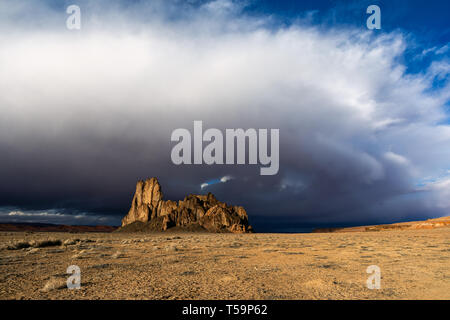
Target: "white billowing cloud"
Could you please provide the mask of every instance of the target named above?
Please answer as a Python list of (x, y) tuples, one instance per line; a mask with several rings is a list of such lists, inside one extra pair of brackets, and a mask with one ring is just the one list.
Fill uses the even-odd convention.
[(222, 177), (221, 178), (216, 180), (212, 180), (208, 182), (202, 183), (201, 185), (201, 189), (203, 189), (211, 185), (217, 184), (220, 183), (225, 183), (233, 179), (235, 179), (231, 176), (227, 175)]
[[(84, 20), (81, 32), (69, 32), (63, 28), (20, 30), (13, 33), (0, 33), (0, 146), (22, 145), (26, 149), (34, 138), (57, 140), (64, 147), (74, 149), (71, 139), (81, 133), (97, 138), (118, 136), (117, 141), (147, 140), (151, 144), (169, 146), (170, 130), (182, 127), (190, 128), (193, 120), (201, 119), (208, 128), (280, 128), (280, 181), (292, 172), (308, 176), (301, 183), (302, 193), (314, 189), (314, 194), (328, 196), (320, 190), (333, 184), (339, 184), (349, 203), (355, 198), (377, 196), (376, 201), (392, 201), (398, 196), (414, 189), (416, 180), (446, 166), (450, 158), (450, 127), (444, 124), (446, 117), (443, 107), (449, 98), (450, 87), (447, 82), (441, 90), (431, 90), (434, 79), (448, 73), (448, 61), (437, 62), (420, 74), (407, 74), (399, 58), (409, 45), (400, 32), (376, 36), (364, 29), (340, 29), (325, 31), (304, 24), (275, 29), (266, 26), (264, 18), (254, 19), (241, 14), (238, 6), (229, 1), (215, 1), (184, 15), (181, 21), (166, 20), (153, 13), (144, 20), (132, 19), (134, 12), (115, 12), (121, 22), (117, 28), (99, 14), (91, 20)], [(168, 153), (155, 153), (149, 146), (149, 167), (155, 163), (168, 166)], [(96, 146), (91, 144), (92, 138), (75, 147), (82, 153), (94, 152)], [(358, 196), (360, 191), (375, 185), (384, 190)], [(339, 205), (345, 202), (341, 194)], [(111, 9), (108, 18), (115, 13)], [(230, 180), (224, 176), (221, 182)], [(210, 184), (202, 183), (202, 189)]]
[(202, 189), (208, 186), (210, 184), (206, 183), (202, 183), (201, 185), (201, 189)]
[(430, 193), (431, 197), (428, 200), (428, 205), (432, 206), (436, 206), (445, 210), (447, 210), (450, 206), (450, 176), (446, 175), (437, 179), (434, 179), (423, 186), (422, 189), (423, 190)]
[(409, 164), (409, 160), (406, 158), (400, 155), (390, 151), (385, 153), (385, 158), (395, 163), (402, 165), (407, 165)]
[(450, 45), (448, 42), (447, 44), (443, 46), (437, 50), (436, 49), (436, 54), (443, 54), (447, 53), (450, 49)]
[(229, 176), (224, 176), (219, 180), (223, 183), (227, 183), (226, 182), (233, 179), (233, 177)]
[(24, 216), (25, 214), (24, 212), (20, 211), (12, 211), (8, 213), (8, 216)]
[(431, 53), (433, 53), (437, 55), (441, 55), (447, 53), (450, 49), (450, 44), (447, 44), (441, 47), (436, 47), (428, 48), (424, 50), (423, 49), (422, 56), (425, 56)]
[(53, 209), (49, 210), (8, 210), (5, 208), (0, 208), (0, 223), (11, 222), (38, 222), (42, 223), (65, 224), (83, 225), (102, 224), (107, 224), (114, 225), (116, 219), (98, 215), (88, 214), (84, 213), (72, 214), (58, 211)]

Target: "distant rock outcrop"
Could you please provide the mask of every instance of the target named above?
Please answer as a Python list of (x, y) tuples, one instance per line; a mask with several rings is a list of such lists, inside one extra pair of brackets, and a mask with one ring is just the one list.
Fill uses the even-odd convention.
[(151, 178), (144, 181), (137, 181), (136, 189), (129, 212), (122, 220), (122, 231), (165, 231), (172, 228), (179, 230), (203, 230), (211, 232), (226, 232), (241, 233), (252, 232), (252, 228), (248, 223), (248, 217), (244, 208), (239, 206), (230, 206), (225, 203), (218, 201), (211, 192), (206, 195), (188, 195), (184, 199), (177, 202), (170, 200), (164, 201), (160, 184), (156, 178)]
[(446, 227), (450, 227), (450, 216), (438, 218), (430, 219), (423, 221), (417, 221), (405, 222), (390, 224), (383, 225), (361, 226), (354, 227), (334, 228), (320, 228), (313, 231), (315, 233), (321, 233), (344, 232), (368, 232), (389, 231), (410, 230), (429, 229), (433, 229)]

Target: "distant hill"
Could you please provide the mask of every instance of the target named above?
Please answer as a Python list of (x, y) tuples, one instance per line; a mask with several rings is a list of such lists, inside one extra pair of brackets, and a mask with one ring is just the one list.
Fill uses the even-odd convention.
[(83, 226), (61, 225), (54, 224), (36, 223), (0, 223), (0, 231), (17, 232), (68, 232), (73, 233), (96, 232), (112, 232), (117, 229), (117, 227), (109, 226)]
[(406, 222), (390, 224), (379, 225), (363, 226), (352, 227), (336, 228), (321, 228), (313, 230), (314, 233), (346, 232), (371, 232), (382, 231), (405, 230), (431, 229), (446, 227), (450, 227), (450, 216), (438, 218), (425, 220), (426, 221), (418, 221)]

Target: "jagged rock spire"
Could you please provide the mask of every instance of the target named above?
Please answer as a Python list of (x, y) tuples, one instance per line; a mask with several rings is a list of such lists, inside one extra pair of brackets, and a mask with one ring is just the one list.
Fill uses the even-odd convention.
[(149, 226), (146, 230), (164, 231), (172, 227), (188, 227), (193, 225), (197, 225), (211, 232), (251, 232), (251, 227), (248, 223), (248, 217), (244, 208), (239, 206), (230, 206), (217, 200), (212, 193), (205, 195), (188, 195), (184, 199), (177, 202), (170, 200), (164, 201), (162, 190), (157, 178), (153, 177), (144, 181), (141, 180), (137, 182), (136, 189), (129, 212), (122, 220), (122, 228), (137, 221), (145, 223)]

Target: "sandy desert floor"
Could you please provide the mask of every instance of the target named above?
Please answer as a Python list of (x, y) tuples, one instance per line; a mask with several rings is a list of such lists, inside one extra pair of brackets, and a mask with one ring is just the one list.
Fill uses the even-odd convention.
[[(132, 234), (110, 233), (105, 234), (37, 233), (0, 232), (0, 299), (450, 299), (450, 227), (441, 229), (354, 233), (306, 234), (172, 234)], [(67, 290), (66, 280), (70, 275), (65, 272), (69, 265), (78, 265), (81, 271), (81, 288), (77, 290)], [(366, 280), (370, 275), (365, 272), (369, 265), (378, 265), (381, 270), (381, 289), (367, 289)], [(52, 243), (47, 239), (58, 240)]]

